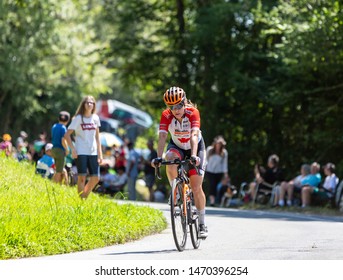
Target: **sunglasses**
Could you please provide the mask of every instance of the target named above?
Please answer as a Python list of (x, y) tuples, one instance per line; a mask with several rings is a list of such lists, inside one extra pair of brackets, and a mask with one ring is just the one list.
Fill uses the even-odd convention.
[(169, 106), (170, 109), (173, 110), (179, 110), (183, 108), (184, 107), (184, 103), (180, 103), (178, 104), (173, 106)]
[(96, 104), (93, 102), (88, 101), (90, 102), (85, 102), (85, 104), (92, 105)]

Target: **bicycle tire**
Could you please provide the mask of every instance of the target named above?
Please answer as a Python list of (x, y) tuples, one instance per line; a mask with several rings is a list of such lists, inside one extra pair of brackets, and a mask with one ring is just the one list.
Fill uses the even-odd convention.
[(189, 203), (190, 218), (190, 222), (189, 227), (190, 231), (191, 241), (194, 249), (198, 249), (200, 245), (201, 241), (201, 240), (199, 237), (199, 219), (196, 208), (193, 205), (193, 197), (192, 195), (191, 200)]
[[(178, 182), (175, 180), (173, 184), (170, 202), (171, 212), (171, 223), (174, 241), (177, 249), (181, 252), (185, 249), (187, 238), (187, 219), (183, 212), (183, 194), (182, 190), (183, 186), (182, 182)], [(177, 198), (175, 194), (179, 192), (181, 203)], [(174, 191), (176, 188), (176, 192)]]

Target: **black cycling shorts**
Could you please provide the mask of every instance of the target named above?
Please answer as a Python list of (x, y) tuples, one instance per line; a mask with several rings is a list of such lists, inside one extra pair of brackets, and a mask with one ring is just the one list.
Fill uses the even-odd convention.
[[(198, 144), (197, 156), (200, 158), (199, 171), (200, 175), (204, 175), (206, 167), (206, 150), (205, 143), (203, 139), (202, 138)], [(179, 148), (171, 139), (167, 147), (167, 152), (170, 151), (175, 153), (178, 154), (179, 158), (182, 160), (186, 158), (190, 158), (191, 154), (191, 150), (186, 150)], [(190, 163), (189, 167), (189, 171), (188, 169), (189, 176), (196, 175), (197, 175), (197, 173), (194, 167)]]

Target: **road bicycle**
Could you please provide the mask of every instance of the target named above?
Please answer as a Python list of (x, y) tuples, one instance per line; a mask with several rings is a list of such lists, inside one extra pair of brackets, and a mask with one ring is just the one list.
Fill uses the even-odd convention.
[[(190, 234), (193, 247), (195, 249), (199, 248), (201, 240), (199, 236), (199, 218), (194, 203), (193, 193), (190, 185), (190, 181), (187, 172), (189, 164), (193, 165), (198, 173), (198, 170), (191, 161), (190, 159), (180, 160), (179, 158), (172, 161), (162, 161), (160, 165), (177, 165), (177, 178), (172, 181), (171, 188), (170, 202), (171, 218), (171, 223), (174, 241), (177, 248), (180, 252), (184, 250), (186, 245), (188, 229)], [(158, 179), (161, 179), (160, 172), (160, 167), (155, 167), (155, 174)]]

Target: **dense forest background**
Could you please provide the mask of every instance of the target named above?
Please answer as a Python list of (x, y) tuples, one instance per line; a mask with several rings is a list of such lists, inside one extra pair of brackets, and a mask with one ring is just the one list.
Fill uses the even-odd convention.
[[(0, 2), (0, 133), (10, 132), (15, 138), (22, 129), (28, 131), (33, 140), (41, 130), (49, 131), (60, 109), (74, 112), (83, 95), (90, 94), (97, 98), (106, 97), (117, 99), (133, 105), (150, 113), (157, 123), (163, 104), (162, 95), (166, 88), (176, 84), (183, 87), (191, 100), (197, 104), (202, 116), (202, 128), (206, 143), (210, 144), (214, 136), (222, 134), (228, 143), (230, 173), (234, 183), (252, 179), (252, 166), (256, 163), (265, 163), (269, 154), (278, 154), (289, 178), (295, 175), (302, 163), (316, 161), (324, 164), (329, 161), (336, 164), (338, 176), (343, 177), (343, 116), (340, 109), (343, 99), (343, 12), (342, 1), (326, 0), (282, 0), (278, 1), (214, 0), (34, 0), (5, 0)], [(157, 134), (153, 127), (147, 134)]]

